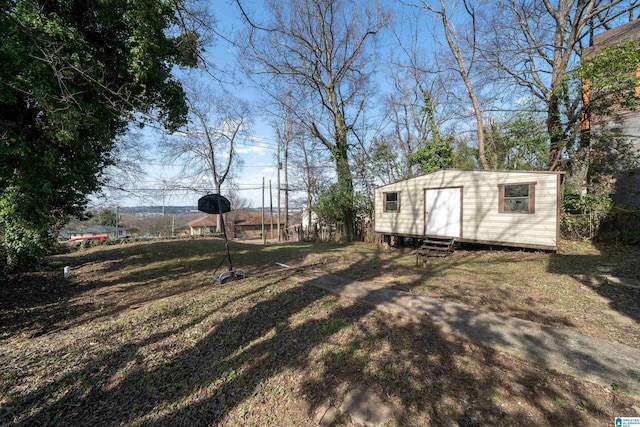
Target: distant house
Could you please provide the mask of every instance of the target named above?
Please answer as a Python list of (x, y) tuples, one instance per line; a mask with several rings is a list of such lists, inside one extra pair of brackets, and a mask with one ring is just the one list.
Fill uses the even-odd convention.
[(303, 230), (307, 231), (310, 226), (313, 228), (315, 226), (319, 223), (319, 219), (318, 215), (314, 212), (308, 206), (304, 205), (301, 215), (301, 225)]
[[(262, 237), (262, 233), (263, 217), (261, 212), (240, 211), (238, 212), (233, 212), (232, 215), (234, 223), (234, 234), (236, 238), (258, 238)], [(267, 212), (264, 217), (264, 221), (265, 233), (268, 238), (277, 238), (278, 219), (276, 215), (270, 216)], [(284, 223), (284, 219), (281, 215), (280, 223), (281, 231), (283, 231)], [(270, 232), (273, 223), (273, 233)]]
[(188, 223), (188, 225), (190, 228), (190, 236), (203, 236), (215, 234), (216, 230), (218, 221), (218, 215), (208, 214), (204, 216)]
[[(258, 238), (262, 237), (262, 228), (263, 220), (261, 212), (233, 211), (224, 215), (225, 225), (227, 229), (228, 237), (243, 238)], [(219, 215), (209, 214), (188, 223), (191, 236), (203, 236), (215, 234)], [(267, 213), (264, 218), (265, 232), (268, 237), (277, 237), (277, 216), (274, 215), (272, 219)], [(284, 221), (281, 217), (281, 227), (284, 227)], [(271, 224), (273, 224), (273, 236), (271, 236)]]
[(559, 223), (563, 176), (563, 172), (521, 171), (496, 171), (443, 169), (434, 172), (379, 187), (375, 190), (375, 232), (383, 236), (409, 237), (421, 239), (433, 237), (453, 239), (462, 242), (557, 250), (560, 237)]
[(109, 238), (128, 238), (128, 229), (123, 227), (118, 227), (103, 225), (98, 226), (94, 226), (81, 229), (77, 231), (72, 231), (66, 232), (70, 239), (81, 237), (103, 236), (103, 235)]

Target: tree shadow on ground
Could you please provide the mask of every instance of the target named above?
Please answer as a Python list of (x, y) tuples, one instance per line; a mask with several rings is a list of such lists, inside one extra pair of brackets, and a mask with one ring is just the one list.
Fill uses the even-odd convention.
[[(466, 244), (467, 248), (457, 251), (445, 258), (429, 258), (423, 263), (422, 259), (416, 260), (416, 255), (409, 251), (403, 253), (404, 262), (393, 265), (383, 271), (388, 286), (401, 291), (436, 297), (443, 300), (460, 302), (476, 308), (505, 314), (522, 319), (560, 328), (574, 328), (575, 324), (568, 315), (547, 310), (545, 304), (553, 302), (552, 296), (536, 295), (536, 299), (524, 297), (520, 286), (506, 287), (501, 286), (504, 282), (508, 269), (514, 262), (514, 257), (524, 256), (535, 257), (541, 254), (535, 252), (512, 249), (489, 251)], [(381, 268), (375, 270), (354, 273), (350, 271), (350, 277), (365, 281), (380, 281)], [(487, 253), (507, 255), (502, 257), (494, 256), (487, 260)], [(451, 280), (452, 272), (458, 272), (452, 276), (457, 280)], [(512, 279), (522, 282), (521, 278)]]
[(609, 246), (599, 246), (600, 254), (552, 254), (548, 266), (548, 271), (554, 273), (568, 275), (603, 297), (612, 310), (632, 320), (636, 326), (640, 323), (640, 286), (625, 286), (605, 277), (611, 275), (632, 279), (635, 284), (640, 284), (640, 271), (637, 266), (640, 262), (640, 252), (632, 248)]
[[(171, 327), (171, 315), (162, 323), (167, 329), (140, 340), (124, 340), (124, 344), (114, 345), (124, 336), (122, 331), (110, 334), (112, 343), (96, 356), (76, 365), (57, 377), (37, 384), (27, 393), (15, 392), (10, 402), (11, 411), (2, 415), (6, 421), (14, 418), (19, 425), (47, 424), (54, 422), (58, 425), (131, 424), (161, 425), (272, 424), (280, 422), (302, 425), (314, 425), (313, 417), (324, 406), (338, 403), (347, 390), (357, 384), (367, 387), (397, 410), (397, 424), (463, 425), (584, 424), (584, 414), (601, 419), (608, 416), (597, 402), (593, 402), (582, 385), (477, 344), (444, 333), (433, 325), (402, 321), (349, 299), (339, 299), (309, 284), (309, 280), (295, 281), (280, 276), (253, 285), (251, 281), (231, 283), (219, 289), (214, 303), (197, 309), (192, 320), (178, 327)], [(274, 399), (274, 394), (303, 404), (303, 409), (284, 412), (292, 419), (285, 420), (282, 413), (259, 412), (260, 403)], [(344, 269), (390, 266), (395, 260), (374, 253)], [(567, 396), (580, 402), (586, 413), (575, 406), (554, 404), (554, 399), (563, 400)], [(237, 313), (230, 307), (242, 300), (247, 304)], [(276, 378), (280, 380), (278, 390), (271, 387)], [(349, 414), (343, 414), (342, 421), (348, 423)], [(229, 292), (228, 298), (221, 296), (226, 288)], [(525, 403), (521, 409), (516, 405), (519, 400)], [(279, 408), (291, 408), (282, 403)]]
[[(145, 304), (212, 285), (210, 277), (219, 261), (224, 259), (224, 243), (218, 239), (199, 239), (146, 243), (140, 243), (93, 249), (81, 255), (51, 257), (45, 270), (10, 277), (0, 284), (0, 340), (7, 338), (19, 331), (35, 337), (115, 315), (131, 309), (136, 309)], [(302, 256), (314, 250), (314, 245), (305, 243), (284, 245), (277, 247), (232, 243), (233, 257), (250, 274), (265, 272), (264, 266), (276, 260), (288, 261)], [(65, 265), (71, 266), (71, 279), (63, 279), (62, 269)]]

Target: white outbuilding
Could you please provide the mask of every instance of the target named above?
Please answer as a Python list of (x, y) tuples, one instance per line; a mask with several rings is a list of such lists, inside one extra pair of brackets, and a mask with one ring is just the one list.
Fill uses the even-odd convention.
[(560, 239), (560, 210), (564, 173), (539, 171), (495, 171), (443, 169), (437, 171), (379, 187), (375, 191), (375, 232), (387, 236), (422, 238), (437, 237), (449, 238), (462, 242), (557, 250)]

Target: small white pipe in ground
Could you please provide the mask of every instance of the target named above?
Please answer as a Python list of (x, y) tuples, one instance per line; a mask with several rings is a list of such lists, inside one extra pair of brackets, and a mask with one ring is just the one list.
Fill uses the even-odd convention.
[(277, 262), (275, 262), (275, 264), (284, 268), (291, 268), (291, 267), (285, 264)]

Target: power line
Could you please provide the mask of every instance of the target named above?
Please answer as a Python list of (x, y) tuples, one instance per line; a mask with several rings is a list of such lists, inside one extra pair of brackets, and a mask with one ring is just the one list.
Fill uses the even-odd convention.
[[(169, 163), (136, 163), (137, 165), (146, 166), (160, 166), (179, 167), (185, 167), (186, 165), (187, 164)], [(277, 167), (274, 163), (269, 165), (242, 165), (242, 168), (247, 167), (253, 168), (264, 167)]]
[[(138, 191), (143, 192), (159, 192), (175, 194), (183, 194), (214, 191), (214, 189), (209, 187), (205, 188), (198, 187), (194, 188), (175, 188), (175, 189), (164, 187), (140, 187), (138, 188), (112, 188), (115, 190), (130, 192), (134, 192)], [(236, 184), (233, 189), (234, 191), (257, 190), (262, 190), (262, 185), (256, 186), (256, 184)], [(298, 188), (289, 186), (289, 191), (304, 191), (304, 188)], [(281, 190), (285, 190), (285, 188), (281, 186)]]

